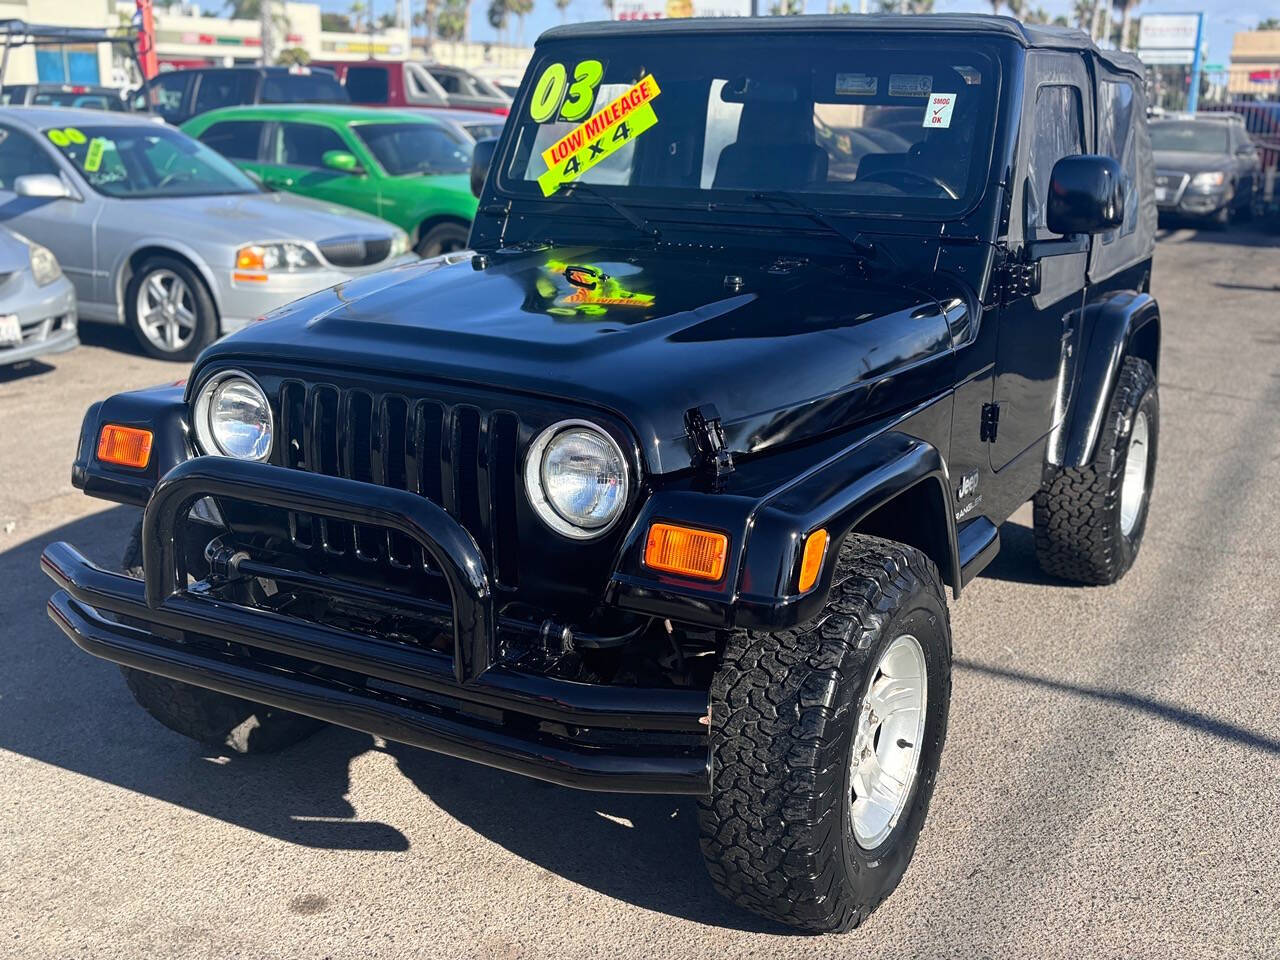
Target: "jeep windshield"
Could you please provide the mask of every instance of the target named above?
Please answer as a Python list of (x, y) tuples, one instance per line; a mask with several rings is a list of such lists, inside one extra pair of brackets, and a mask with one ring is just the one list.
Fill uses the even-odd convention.
[(870, 214), (932, 218), (957, 215), (969, 207), (981, 191), (990, 162), (998, 75), (996, 52), (984, 43), (832, 31), (798, 36), (710, 35), (586, 38), (549, 44), (540, 49), (509, 121), (515, 127), (497, 169), (499, 190), (532, 198), (551, 196), (575, 180), (600, 187), (627, 204), (683, 205), (732, 204), (759, 192), (785, 191), (821, 208)]

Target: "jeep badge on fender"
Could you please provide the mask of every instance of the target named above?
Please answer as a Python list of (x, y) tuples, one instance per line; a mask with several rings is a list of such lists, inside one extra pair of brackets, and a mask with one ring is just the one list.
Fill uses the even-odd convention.
[(50, 616), (84, 650), (120, 664), (136, 700), (162, 723), (193, 738), (244, 752), (280, 749), (329, 722), (575, 788), (697, 796), (702, 849), (714, 886), (741, 906), (809, 932), (847, 931), (861, 922), (900, 884), (924, 828), (945, 740), (953, 672), (948, 604), (999, 552), (1001, 523), (1033, 499), (1036, 553), (1047, 572), (1089, 584), (1114, 583), (1133, 563), (1143, 538), (1158, 448), (1160, 311), (1149, 293), (1155, 224), (1142, 66), (1132, 55), (1097, 49), (1081, 32), (971, 15), (634, 21), (557, 27), (542, 35), (500, 140), (477, 144), (472, 180), (481, 199), (469, 250), (354, 279), (291, 304), (202, 351), (185, 385), (116, 395), (88, 410), (72, 478), (88, 494), (144, 508), (121, 574), (92, 564), (66, 542), (49, 545), (42, 565), (57, 585)]

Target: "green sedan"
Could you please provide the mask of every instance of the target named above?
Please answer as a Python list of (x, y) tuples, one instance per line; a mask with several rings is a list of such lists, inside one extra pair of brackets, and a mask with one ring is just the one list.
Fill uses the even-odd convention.
[(225, 108), (204, 113), (183, 124), (181, 129), (261, 179), (267, 187), (341, 204), (374, 214), (406, 230), (420, 256), (431, 257), (465, 247), (478, 202), (470, 190), (469, 173), (473, 146), (445, 125), (423, 114), (334, 105), (268, 105)]

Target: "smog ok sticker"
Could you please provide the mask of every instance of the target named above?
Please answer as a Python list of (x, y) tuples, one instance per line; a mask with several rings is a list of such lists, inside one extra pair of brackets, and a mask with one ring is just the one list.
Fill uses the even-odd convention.
[(100, 169), (106, 142), (103, 138), (94, 138), (90, 143), (85, 156), (83, 166), (84, 171), (88, 173), (95, 173)]
[(957, 95), (953, 93), (939, 93), (935, 92), (930, 95), (922, 126), (928, 128), (949, 128)]
[(541, 154), (549, 170), (537, 179), (544, 195), (549, 197), (564, 184), (573, 181), (657, 123), (658, 119), (651, 103), (661, 92), (655, 78), (649, 74), (551, 146)]

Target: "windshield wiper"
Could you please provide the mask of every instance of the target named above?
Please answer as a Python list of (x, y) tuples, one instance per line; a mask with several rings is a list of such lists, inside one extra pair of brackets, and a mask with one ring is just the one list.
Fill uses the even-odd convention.
[[(776, 190), (755, 192), (749, 195), (747, 199), (752, 202), (765, 204), (786, 205), (802, 213), (834, 234), (851, 246), (855, 252), (866, 259), (874, 259), (882, 252), (896, 270), (902, 270), (901, 263), (887, 248), (880, 247), (870, 241), (863, 239), (861, 233), (851, 236), (843, 231), (826, 213), (790, 192)], [(710, 204), (712, 208), (728, 205), (722, 204)]]
[(661, 236), (661, 231), (642, 217), (625, 207), (602, 191), (591, 185), (578, 180), (565, 183), (555, 192), (571, 199), (577, 191), (582, 191), (602, 201), (610, 207), (638, 231), (649, 238), (656, 239)]

